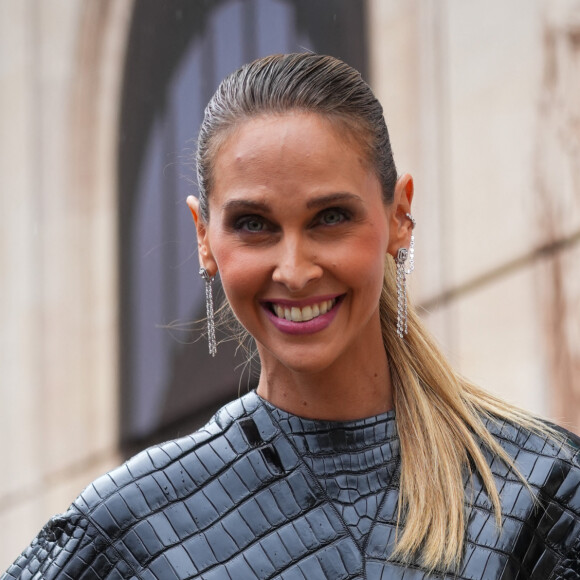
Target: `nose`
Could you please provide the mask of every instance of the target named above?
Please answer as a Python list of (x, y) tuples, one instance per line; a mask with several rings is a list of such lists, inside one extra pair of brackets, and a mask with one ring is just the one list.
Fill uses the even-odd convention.
[(271, 277), (275, 282), (283, 284), (291, 291), (296, 292), (301, 290), (309, 285), (313, 281), (320, 278), (322, 274), (322, 268), (317, 262), (315, 252), (313, 252), (308, 243), (302, 240), (294, 239), (286, 239), (279, 244), (279, 253), (276, 262), (276, 266)]

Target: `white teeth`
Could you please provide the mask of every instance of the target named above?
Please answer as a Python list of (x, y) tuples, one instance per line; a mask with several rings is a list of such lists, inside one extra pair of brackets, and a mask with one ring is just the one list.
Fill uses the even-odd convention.
[(336, 303), (336, 299), (330, 299), (317, 304), (310, 305), (302, 308), (296, 307), (286, 307), (276, 304), (272, 304), (272, 309), (278, 318), (283, 318), (289, 321), (298, 322), (304, 322), (310, 320), (328, 312)]
[(309, 306), (307, 306), (302, 309), (302, 321), (307, 321), (312, 319), (313, 317), (312, 308)]

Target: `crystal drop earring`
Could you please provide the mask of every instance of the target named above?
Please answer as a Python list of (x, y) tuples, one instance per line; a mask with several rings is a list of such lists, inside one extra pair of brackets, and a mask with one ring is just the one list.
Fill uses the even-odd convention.
[(403, 339), (405, 334), (408, 332), (407, 317), (407, 303), (406, 280), (406, 274), (405, 265), (408, 255), (408, 250), (405, 248), (400, 248), (397, 253), (396, 260), (396, 268), (397, 272), (396, 276), (397, 298), (397, 327), (396, 331), (399, 338)]
[(215, 332), (215, 322), (212, 285), (213, 279), (209, 274), (205, 268), (201, 267), (199, 271), (200, 276), (202, 277), (205, 283), (206, 306), (207, 328), (207, 334), (209, 350), (209, 354), (213, 357), (215, 357), (217, 350), (217, 346)]
[[(410, 246), (408, 251), (406, 248), (400, 248), (395, 259), (397, 272), (396, 276), (397, 296), (397, 334), (402, 340), (408, 332), (408, 304), (407, 299), (406, 276), (412, 273), (414, 269), (414, 261), (415, 245), (414, 234), (411, 232)], [(405, 213), (406, 217), (411, 221), (413, 231), (416, 225), (416, 221), (410, 213)], [(409, 268), (405, 269), (405, 262), (409, 257)]]

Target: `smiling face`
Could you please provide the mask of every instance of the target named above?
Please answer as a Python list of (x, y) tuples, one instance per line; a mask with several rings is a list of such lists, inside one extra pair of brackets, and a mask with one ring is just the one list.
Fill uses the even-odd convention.
[(380, 184), (354, 139), (340, 134), (337, 128), (319, 115), (301, 113), (257, 117), (245, 122), (225, 141), (216, 156), (213, 167), (214, 182), (209, 201), (209, 224), (198, 223), (199, 259), (212, 275), (219, 270), (225, 293), (237, 318), (256, 340), (263, 369), (276, 372), (319, 373), (338, 365), (357, 366), (378, 353), (384, 357), (378, 306), (383, 281), (385, 256), (398, 221), (391, 206), (384, 206)]

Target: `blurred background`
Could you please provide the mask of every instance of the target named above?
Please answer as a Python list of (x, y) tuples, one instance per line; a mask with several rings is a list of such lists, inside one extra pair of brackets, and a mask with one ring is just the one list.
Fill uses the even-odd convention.
[(62, 511), (93, 478), (152, 442), (185, 434), (204, 423), (219, 405), (252, 387), (255, 377), (232, 342), (221, 345), (216, 360), (209, 360), (205, 340), (184, 324), (204, 316), (203, 284), (198, 276), (195, 233), (184, 199), (196, 193), (192, 156), (203, 107), (222, 78), (243, 63), (269, 53), (310, 50), (335, 55), (359, 69), (383, 103), (399, 170), (415, 176), (416, 267), (411, 286), (413, 300), (454, 364), (476, 382), (513, 402), (579, 431), (580, 415), (580, 0), (138, 0), (0, 0), (0, 570), (5, 569), (52, 514)]

